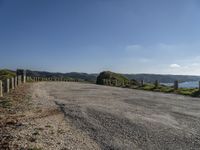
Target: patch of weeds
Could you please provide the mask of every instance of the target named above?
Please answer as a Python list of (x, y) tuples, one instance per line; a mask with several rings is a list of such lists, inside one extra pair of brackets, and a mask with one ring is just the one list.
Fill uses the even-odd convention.
[(161, 86), (160, 89), (160, 91), (166, 93), (170, 93), (174, 92), (174, 88), (172, 87), (165, 86)]
[(197, 90), (193, 92), (192, 95), (194, 97), (199, 97), (200, 95), (200, 91), (198, 90)]
[(198, 97), (200, 94), (199, 90), (194, 88), (181, 88), (176, 91), (179, 95), (180, 94), (188, 96)]
[(145, 90), (152, 91), (155, 89), (155, 85), (153, 84), (144, 84), (143, 88), (142, 86), (141, 89)]
[(157, 88), (152, 91), (156, 92), (161, 92), (159, 88)]

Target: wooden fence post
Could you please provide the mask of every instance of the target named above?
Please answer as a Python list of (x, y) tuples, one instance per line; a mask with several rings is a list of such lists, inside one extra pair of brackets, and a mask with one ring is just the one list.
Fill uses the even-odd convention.
[(26, 82), (30, 81), (30, 77), (28, 76), (26, 76)]
[(26, 70), (23, 70), (23, 78), (22, 76), (23, 80), (23, 83), (26, 83)]
[(200, 80), (199, 82), (199, 92), (200, 90)]
[(144, 80), (141, 80), (141, 85), (143, 88), (144, 84)]
[(22, 76), (20, 74), (19, 79), (20, 77), (20, 84), (22, 84)]
[(3, 97), (3, 90), (2, 81), (0, 79), (0, 97)]
[(9, 93), (10, 89), (10, 79), (6, 79), (6, 93)]
[(178, 80), (174, 81), (174, 90), (178, 90), (179, 86), (178, 88), (178, 81), (176, 81)]
[(155, 88), (158, 88), (159, 84), (159, 81), (157, 79), (155, 82)]
[(20, 81), (19, 80), (19, 76), (17, 76), (17, 85), (19, 86)]
[(19, 83), (26, 83), (26, 70), (21, 69), (17, 69), (17, 76), (21, 76), (20, 79), (21, 77), (21, 82)]
[(14, 90), (15, 89), (14, 82), (14, 78), (12, 76), (11, 80), (11, 84), (9, 85), (11, 85), (11, 89)]
[(20, 83), (20, 78), (21, 77), (17, 76), (17, 83), (18, 87)]
[(18, 80), (17, 82), (18, 79), (16, 75), (14, 79), (15, 79), (15, 87), (19, 86), (18, 85)]

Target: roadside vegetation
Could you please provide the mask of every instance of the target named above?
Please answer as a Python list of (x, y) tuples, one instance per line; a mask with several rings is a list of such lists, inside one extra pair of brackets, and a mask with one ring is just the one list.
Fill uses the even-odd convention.
[(129, 84), (130, 80), (129, 82), (129, 79), (124, 76), (123, 75), (108, 71), (103, 71), (105, 72), (101, 72), (97, 78), (97, 79), (96, 83), (102, 85), (108, 85), (123, 86)]
[(199, 97), (200, 96), (200, 92), (198, 88), (179, 88), (178, 90), (174, 90), (174, 87), (172, 86), (160, 85), (156, 88), (154, 84), (150, 83), (146, 84), (144, 84), (144, 86), (137, 87), (136, 89), (140, 89), (145, 90), (159, 92), (170, 93), (174, 93), (178, 94), (191, 96), (195, 97)]
[(108, 71), (103, 71), (105, 72), (101, 72), (97, 78), (97, 80), (96, 84), (104, 85), (121, 87), (135, 89), (150, 91), (168, 93), (173, 93), (178, 94), (195, 97), (200, 97), (200, 92), (198, 88), (180, 88), (177, 90), (175, 90), (173, 86), (168, 86), (160, 84), (157, 85), (153, 83), (146, 83), (142, 85), (141, 83), (135, 80), (134, 79), (130, 80), (124, 76), (120, 74), (115, 73)]
[(15, 72), (4, 69), (2, 70), (0, 70), (0, 80), (6, 80), (8, 78), (15, 77), (16, 75), (16, 73)]

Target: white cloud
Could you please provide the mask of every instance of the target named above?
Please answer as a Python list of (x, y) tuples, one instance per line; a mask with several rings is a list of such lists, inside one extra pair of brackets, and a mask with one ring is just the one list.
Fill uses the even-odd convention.
[(200, 64), (198, 63), (192, 63), (191, 66), (199, 66)]
[(180, 68), (181, 66), (177, 64), (172, 64), (171, 63), (170, 68)]

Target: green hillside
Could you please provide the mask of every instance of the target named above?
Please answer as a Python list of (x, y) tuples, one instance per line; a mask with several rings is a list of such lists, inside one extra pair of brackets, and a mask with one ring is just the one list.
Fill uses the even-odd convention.
[(96, 84), (103, 85), (119, 86), (128, 86), (132, 83), (136, 83), (129, 80), (129, 79), (124, 76), (123, 75), (108, 71), (103, 71), (105, 72), (101, 72), (97, 78), (96, 83)]
[(4, 69), (2, 70), (0, 70), (0, 80), (2, 80), (2, 81), (8, 78), (15, 77), (16, 75), (16, 73), (15, 72)]

